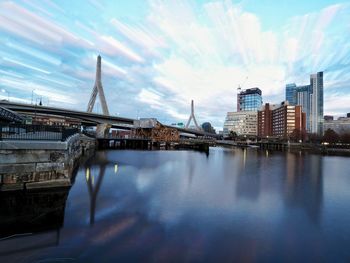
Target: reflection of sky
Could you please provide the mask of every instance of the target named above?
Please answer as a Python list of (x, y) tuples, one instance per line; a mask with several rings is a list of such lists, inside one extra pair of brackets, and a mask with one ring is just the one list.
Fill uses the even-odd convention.
[[(79, 171), (75, 183), (70, 191), (66, 206), (64, 227), (61, 231), (60, 246), (33, 254), (32, 259), (43, 258), (44, 253), (49, 256), (74, 257), (82, 261), (87, 259), (107, 261), (111, 258), (123, 260), (163, 261), (170, 258), (178, 261), (206, 259), (210, 261), (263, 260), (269, 261), (288, 257), (292, 261), (325, 259), (340, 260), (349, 255), (348, 248), (350, 232), (348, 225), (350, 218), (349, 202), (350, 198), (346, 187), (350, 182), (347, 176), (347, 158), (331, 157), (294, 153), (269, 152), (268, 156), (263, 152), (252, 150), (212, 148), (208, 157), (203, 153), (187, 151), (112, 151), (100, 152)], [(95, 176), (95, 182), (105, 166), (101, 187), (96, 196), (95, 223), (90, 226), (90, 198), (85, 174), (87, 166), (90, 170), (90, 176)], [(115, 164), (119, 166), (115, 174)]]

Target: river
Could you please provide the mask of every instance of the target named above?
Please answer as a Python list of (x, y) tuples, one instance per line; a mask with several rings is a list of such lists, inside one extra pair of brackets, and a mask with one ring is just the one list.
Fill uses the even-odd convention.
[[(2, 222), (8, 222), (12, 227), (0, 228), (0, 262), (175, 262), (279, 262), (283, 261), (298, 262), (326, 261), (333, 262), (350, 261), (350, 157), (325, 156), (301, 153), (263, 151), (255, 149), (210, 148), (209, 154), (193, 151), (101, 151), (81, 165), (74, 175), (74, 184), (68, 192), (47, 192), (14, 197), (9, 194), (0, 196), (0, 201), (7, 204), (5, 211), (14, 210), (13, 205), (25, 204), (29, 207), (43, 210), (32, 219), (23, 219), (23, 226), (14, 227), (13, 220), (18, 221), (18, 217), (0, 212)], [(11, 234), (20, 234), (12, 238), (6, 238)]]

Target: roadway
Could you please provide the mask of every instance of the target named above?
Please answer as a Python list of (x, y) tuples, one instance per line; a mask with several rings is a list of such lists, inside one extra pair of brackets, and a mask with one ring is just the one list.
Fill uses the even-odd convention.
[[(103, 114), (91, 113), (63, 108), (59, 108), (29, 104), (17, 103), (5, 101), (0, 101), (0, 106), (11, 110), (15, 112), (22, 113), (26, 113), (33, 114), (38, 113), (55, 115), (68, 117), (75, 118), (81, 120), (82, 124), (88, 126), (93, 126), (99, 124), (111, 124), (113, 128), (126, 129), (131, 129), (134, 123), (134, 119), (116, 116), (104, 115)], [(165, 125), (166, 127), (179, 129), (177, 130), (182, 133), (192, 134), (198, 136), (207, 136), (216, 137), (215, 135), (211, 134), (201, 131), (190, 129), (181, 128)]]

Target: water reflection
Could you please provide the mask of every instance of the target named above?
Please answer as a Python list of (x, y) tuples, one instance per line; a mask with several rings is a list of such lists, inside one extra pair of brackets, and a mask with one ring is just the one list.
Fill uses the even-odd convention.
[[(0, 256), (51, 246), (59, 244), (60, 234), (60, 230), (63, 225), (64, 219), (64, 214), (69, 188), (64, 188), (46, 191), (38, 191), (0, 192)], [(43, 242), (37, 241), (42, 238), (46, 240)], [(30, 242), (35, 239), (37, 242)]]
[(90, 199), (90, 225), (93, 225), (95, 222), (95, 216), (96, 202), (97, 196), (101, 186), (103, 178), (105, 174), (106, 166), (107, 165), (103, 164), (101, 166), (100, 164), (96, 185), (94, 178), (95, 180), (94, 174), (90, 174), (90, 169), (92, 168), (88, 167), (85, 169), (85, 173), (86, 183), (88, 187)]
[[(256, 151), (250, 151), (248, 156), (247, 150), (249, 150), (245, 147), (242, 151), (242, 156), (237, 180), (236, 189), (236, 195), (240, 198), (251, 200), (255, 200), (259, 197), (261, 185), (260, 187), (260, 178), (261, 174), (259, 170), (260, 164), (261, 159), (256, 158)], [(248, 162), (249, 166), (246, 166), (247, 158), (256, 160), (254, 163), (249, 160)]]
[[(59, 246), (48, 249), (40, 249), (37, 254), (32, 254), (29, 261), (34, 262), (46, 259), (59, 257), (72, 258), (79, 262), (136, 262), (198, 261), (221, 262), (252, 261), (281, 262), (286, 260), (295, 261), (344, 261), (345, 256), (350, 256), (346, 244), (350, 243), (350, 232), (348, 225), (350, 214), (348, 193), (330, 192), (329, 188), (332, 183), (349, 183), (346, 160), (340, 158), (273, 151), (266, 152), (253, 149), (229, 149), (213, 148), (208, 157), (198, 152), (184, 151), (100, 151), (81, 166), (68, 198), (63, 227), (61, 218)], [(324, 172), (324, 160), (332, 171), (334, 160), (337, 167), (337, 178)], [(332, 231), (335, 219), (337, 231)], [(337, 205), (333, 206), (328, 203), (337, 201)], [(326, 178), (328, 182), (328, 193), (324, 194), (327, 190)]]
[(320, 220), (323, 196), (323, 190), (322, 157), (315, 155), (303, 155), (295, 153), (288, 153), (286, 160), (286, 181), (285, 198), (287, 206), (302, 208), (312, 220), (317, 224)]

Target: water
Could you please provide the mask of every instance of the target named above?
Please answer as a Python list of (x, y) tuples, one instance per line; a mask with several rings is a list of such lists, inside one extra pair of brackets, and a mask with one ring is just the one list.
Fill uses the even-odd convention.
[[(209, 155), (192, 151), (101, 151), (79, 168), (73, 185), (68, 194), (47, 192), (35, 197), (30, 196), (26, 205), (39, 207), (43, 210), (26, 224), (15, 233), (37, 233), (0, 241), (0, 262), (124, 262), (129, 261), (150, 262), (236, 262), (241, 261), (274, 262), (278, 261), (305, 262), (321, 261), (342, 262), (350, 261), (350, 187), (349, 158), (295, 153), (270, 152), (253, 149), (233, 149), (211, 148)], [(23, 198), (6, 202), (13, 204), (23, 204)], [(6, 219), (8, 215), (2, 215), (2, 220)]]

